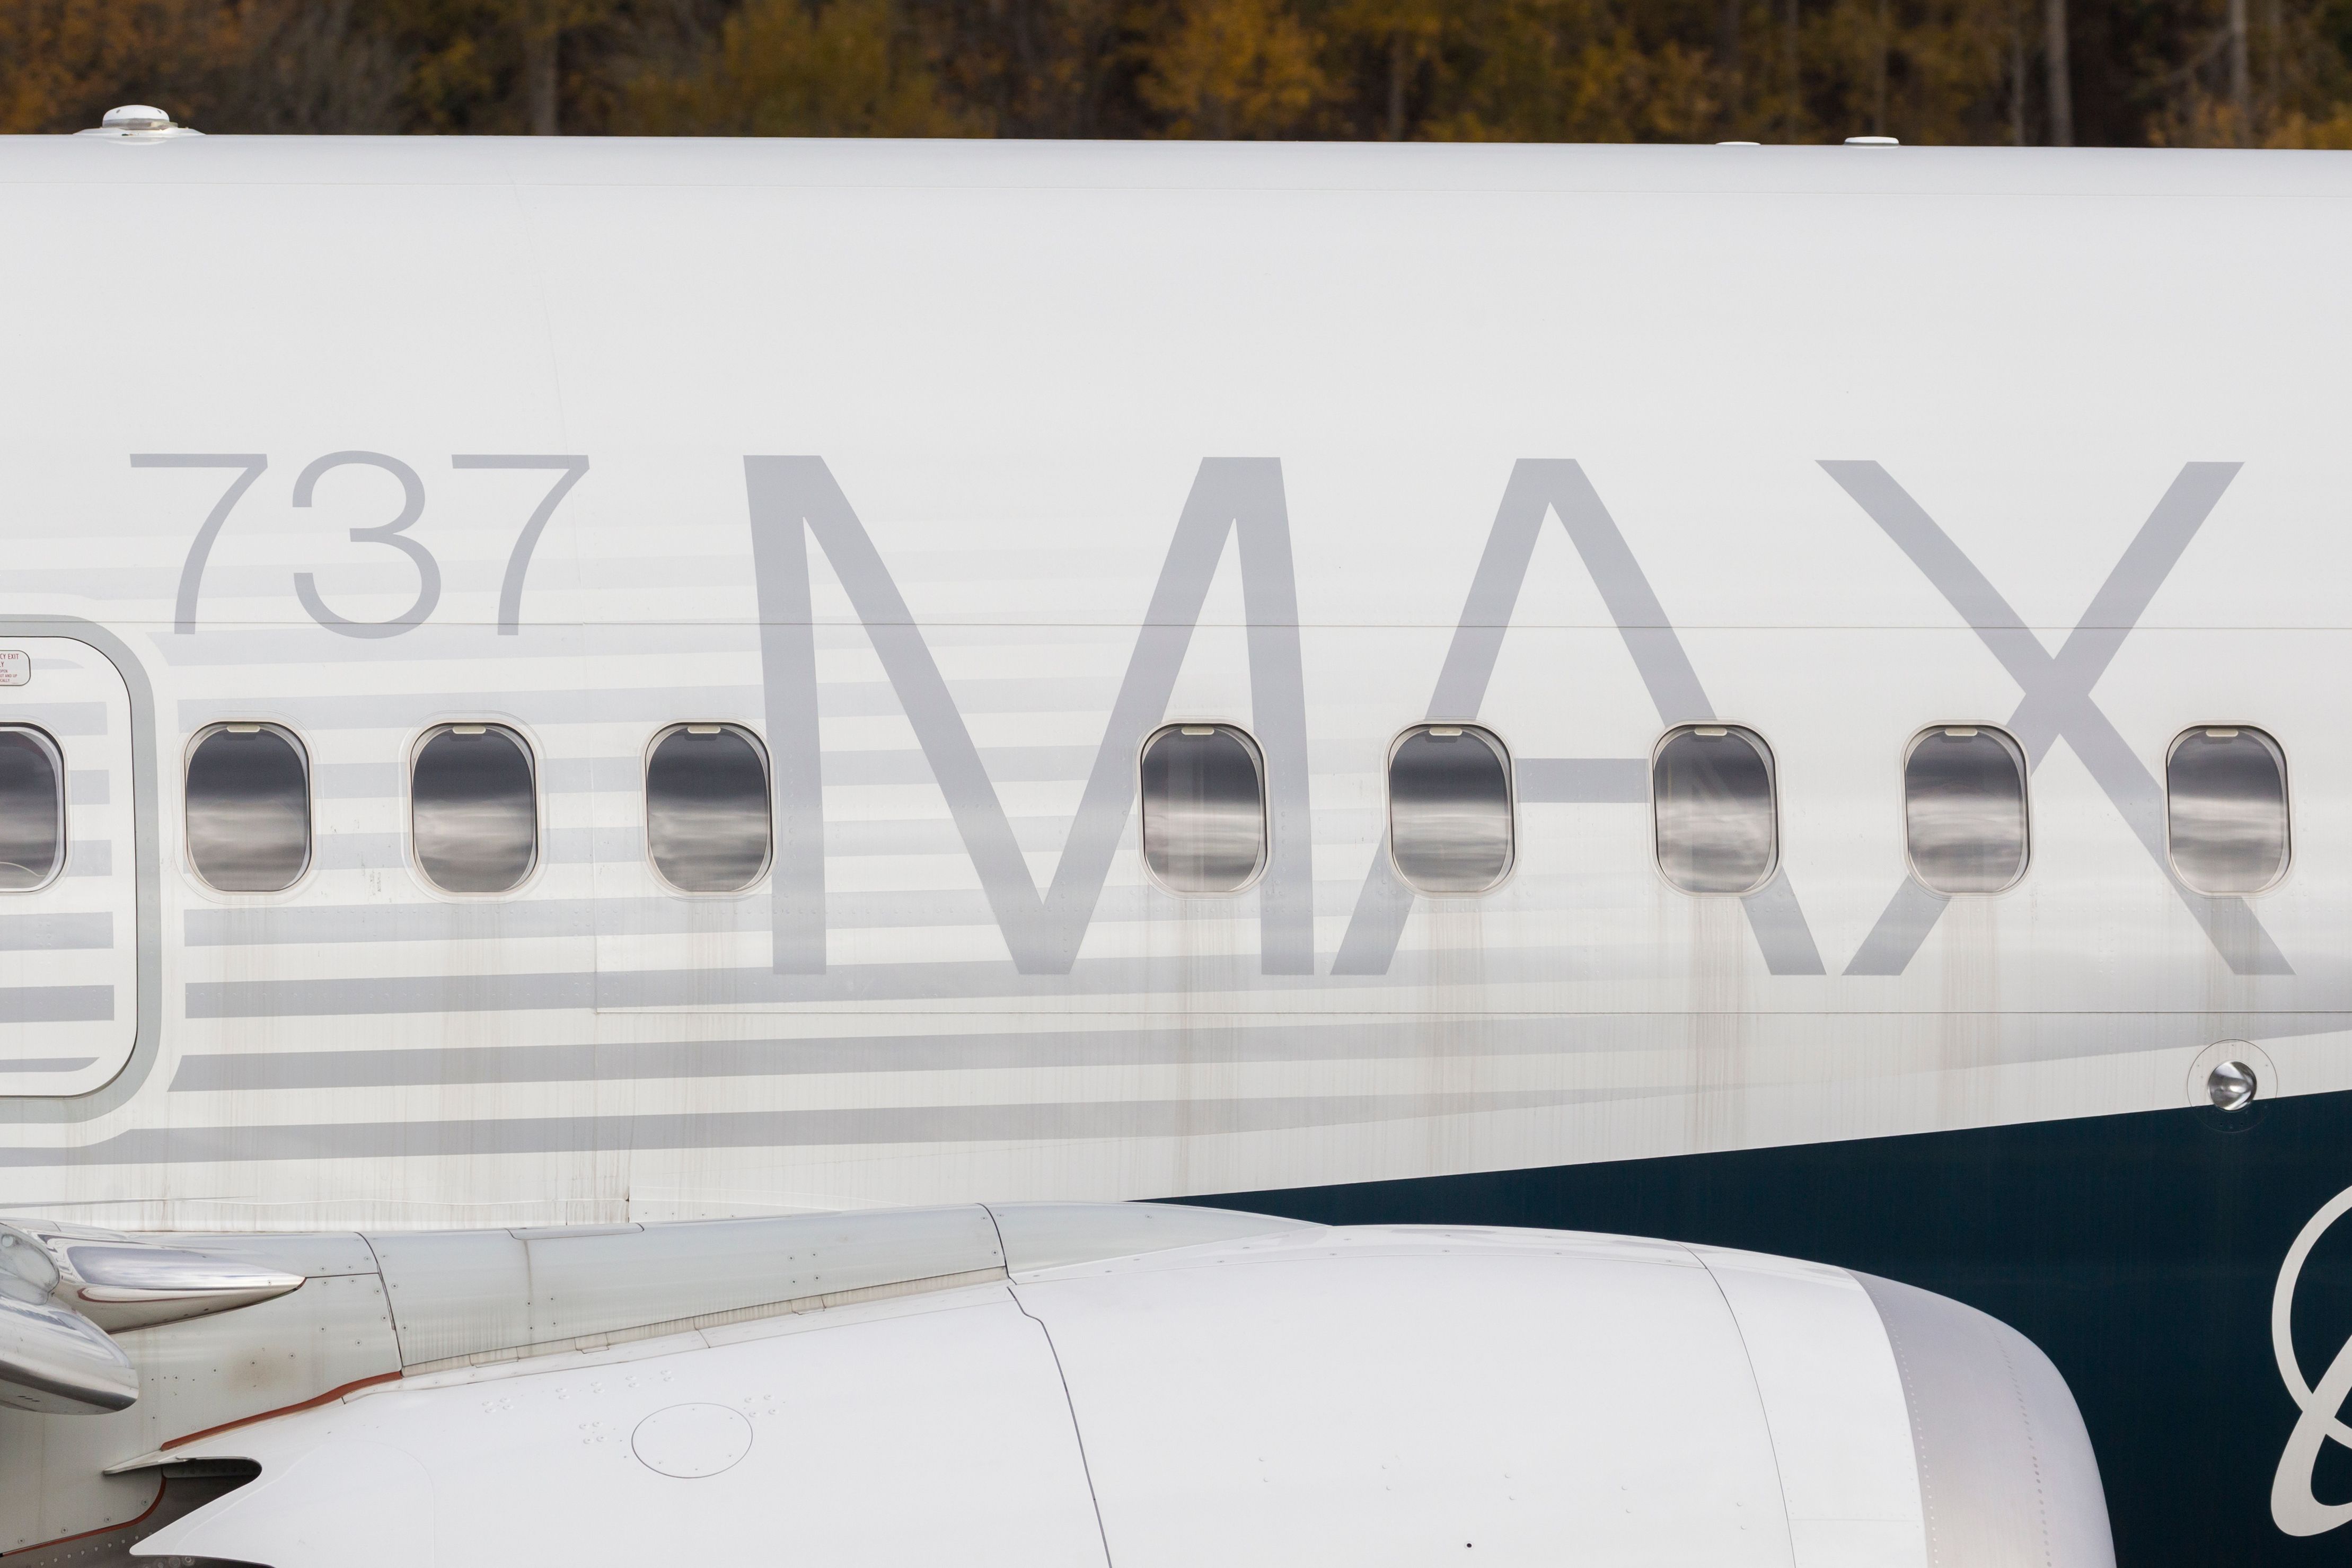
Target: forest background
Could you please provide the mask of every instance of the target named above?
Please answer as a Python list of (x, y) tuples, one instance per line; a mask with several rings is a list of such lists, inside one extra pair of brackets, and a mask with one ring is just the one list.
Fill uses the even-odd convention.
[(207, 132), (435, 132), (1797, 142), (1883, 133), (1911, 142), (2352, 146), (2352, 0), (0, 0), (0, 132), (79, 131), (116, 102), (148, 101)]

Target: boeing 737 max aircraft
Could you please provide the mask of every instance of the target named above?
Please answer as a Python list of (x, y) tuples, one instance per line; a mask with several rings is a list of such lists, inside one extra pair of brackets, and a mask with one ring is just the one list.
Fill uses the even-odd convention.
[(2319, 1561), (2351, 1512), (2352, 1177), (2352, 460), (2342, 402), (2352, 350), (2352, 157), (2322, 153), (234, 139), (130, 115), (101, 134), (0, 142), (9, 368), (0, 397), (0, 1549), (131, 1551), (271, 1564), (571, 1560), (1510, 1562), (2097, 1564), (2179, 1563)]

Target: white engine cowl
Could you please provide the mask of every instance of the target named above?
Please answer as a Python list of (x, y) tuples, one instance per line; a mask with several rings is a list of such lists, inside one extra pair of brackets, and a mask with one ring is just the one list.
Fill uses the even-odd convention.
[(2108, 1568), (2113, 1560), (2097, 1468), (2073, 1400), (2050, 1363), (2014, 1331), (1947, 1299), (1831, 1268), (1676, 1244), (1565, 1233), (1407, 1227), (1297, 1228), (1105, 1258), (1106, 1209), (998, 1207), (1004, 1277), (565, 1352), (423, 1372), (182, 1447), (177, 1458), (251, 1458), (261, 1477), (146, 1540), (136, 1551), (297, 1568), (672, 1561), (1041, 1564), (1385, 1563), (2031, 1564)]

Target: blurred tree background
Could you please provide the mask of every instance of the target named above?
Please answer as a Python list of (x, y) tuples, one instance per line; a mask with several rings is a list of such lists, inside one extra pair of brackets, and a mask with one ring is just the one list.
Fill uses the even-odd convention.
[(1637, 141), (1810, 141), (1877, 132), (1916, 142), (2352, 146), (2352, 0), (0, 0), (0, 132), (77, 131), (120, 101), (152, 101), (201, 130), (232, 132), (1030, 136)]

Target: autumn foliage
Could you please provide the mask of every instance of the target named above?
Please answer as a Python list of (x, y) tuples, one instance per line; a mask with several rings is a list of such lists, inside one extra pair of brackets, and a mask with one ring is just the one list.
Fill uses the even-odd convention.
[(0, 132), (79, 130), (114, 103), (148, 100), (207, 131), (1652, 141), (1804, 141), (1885, 133), (1910, 142), (2352, 146), (2352, 0), (0, 0)]

